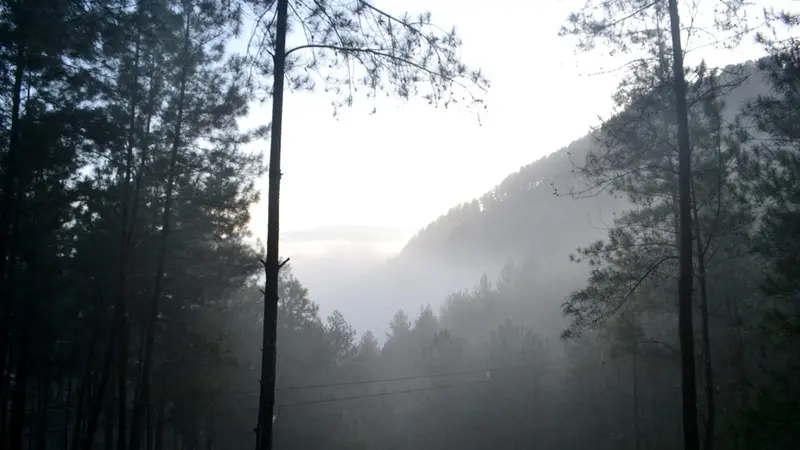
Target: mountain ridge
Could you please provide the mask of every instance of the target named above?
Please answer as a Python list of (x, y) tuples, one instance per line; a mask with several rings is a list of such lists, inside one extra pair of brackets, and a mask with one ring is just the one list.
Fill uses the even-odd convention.
[[(630, 206), (627, 199), (601, 194), (578, 200), (568, 193), (586, 188), (574, 172), (587, 153), (598, 147), (598, 139), (591, 131), (565, 146), (524, 166), (507, 176), (492, 189), (480, 196), (454, 206), (414, 234), (398, 254), (365, 274), (350, 297), (362, 300), (345, 314), (359, 330), (371, 329), (380, 332), (374, 325), (386, 323), (395, 311), (402, 309), (413, 315), (422, 305), (440, 306), (450, 294), (475, 286), (484, 274), (492, 281), (509, 262), (523, 269), (532, 292), (542, 293), (533, 302), (548, 302), (547, 309), (558, 308), (570, 290), (578, 288), (588, 275), (586, 267), (569, 262), (569, 255), (578, 247), (606, 237), (615, 215)], [(745, 103), (755, 97), (769, 92), (762, 73), (756, 69), (755, 60), (723, 68), (728, 73), (739, 71), (748, 77), (726, 94), (726, 120), (732, 121)]]
[[(442, 244), (441, 239), (447, 242), (449, 232), (456, 231), (466, 223), (471, 212), (475, 216), (488, 215), (502, 211), (499, 207), (503, 202), (529, 200), (541, 201), (543, 207), (552, 205), (559, 200), (551, 201), (545, 200), (546, 197), (554, 197), (558, 199), (568, 197), (572, 189), (579, 190), (580, 181), (574, 177), (573, 170), (589, 151), (597, 148), (598, 142), (595, 132), (591, 131), (559, 149), (523, 166), (519, 170), (508, 175), (492, 189), (480, 196), (454, 206), (414, 234), (394, 259), (403, 259), (408, 254), (420, 254), (424, 247), (435, 247)], [(724, 66), (721, 70), (723, 77), (746, 77), (743, 81), (724, 95), (726, 103), (726, 121), (732, 122), (745, 103), (756, 96), (768, 93), (765, 76), (756, 66), (766, 59)], [(608, 207), (609, 212), (617, 212), (620, 204), (608, 195), (598, 195), (593, 197), (596, 204)], [(516, 244), (510, 251), (518, 250)], [(537, 195), (529, 195), (535, 191)]]

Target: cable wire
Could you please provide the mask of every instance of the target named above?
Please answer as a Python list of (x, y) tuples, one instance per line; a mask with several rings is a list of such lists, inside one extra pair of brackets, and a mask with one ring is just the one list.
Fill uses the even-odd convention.
[(453, 372), (447, 372), (435, 374), (387, 378), (381, 379), (365, 380), (320, 384), (288, 386), (277, 388), (275, 392), (280, 392), (300, 390), (306, 390), (322, 388), (347, 386), (388, 382), (414, 380), (414, 379), (437, 378), (461, 375), (466, 375), (490, 372), (495, 371), (501, 371), (519, 369), (533, 368), (533, 365), (521, 365), (519, 366), (512, 366), (500, 368), (492, 368), (478, 369), (469, 371)]
[[(325, 388), (361, 385), (414, 380), (423, 379), (440, 378), (454, 376), (498, 372), (523, 369), (530, 369), (538, 367), (537, 365), (521, 365), (517, 366), (498, 367), (490, 368), (478, 369), (467, 371), (461, 371), (447, 372), (423, 375), (407, 376), (365, 380), (360, 380), (341, 382), (287, 386), (276, 388), (276, 392), (286, 392), (319, 389)], [(248, 391), (236, 391), (212, 393), (191, 393), (185, 395), (193, 398), (200, 397), (222, 397), (241, 396), (260, 395), (260, 391), (246, 390)]]
[[(325, 399), (306, 401), (301, 401), (274, 405), (278, 409), (282, 409), (300, 406), (327, 403), (377, 397), (381, 397), (395, 395), (419, 392), (458, 387), (480, 384), (487, 384), (489, 380), (482, 380), (463, 383), (458, 383), (420, 388), (409, 389), (398, 391), (384, 392), (378, 393), (357, 395)], [(256, 410), (259, 408), (253, 408), (249, 410)]]

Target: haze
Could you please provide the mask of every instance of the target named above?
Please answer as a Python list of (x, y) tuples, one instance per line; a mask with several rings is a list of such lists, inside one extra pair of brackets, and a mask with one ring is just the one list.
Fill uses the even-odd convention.
[[(282, 171), (281, 229), (287, 239), (281, 241), (281, 254), (291, 258), (293, 269), (326, 314), (338, 308), (347, 318), (365, 315), (365, 309), (376, 309), (374, 320), (358, 320), (355, 324), (359, 331), (385, 327), (388, 312), (402, 306), (416, 309), (431, 300), (415, 305), (376, 305), (372, 299), (354, 297), (345, 289), (358, 282), (360, 275), (398, 253), (414, 233), (454, 206), (488, 192), (511, 173), (583, 136), (612, 112), (611, 94), (625, 72), (619, 69), (633, 58), (629, 55), (608, 56), (602, 52), (577, 53), (574, 39), (557, 37), (567, 15), (581, 7), (583, 0), (559, 0), (546, 3), (498, 0), (490, 4), (454, 0), (406, 1), (386, 0), (386, 8), (397, 11), (430, 11), (437, 23), (454, 24), (464, 41), (463, 58), (484, 70), (493, 84), (486, 98), (488, 110), (434, 109), (421, 100), (378, 99), (376, 114), (371, 114), (374, 103), (362, 96), (334, 118), (329, 95), (322, 93), (290, 93), (286, 95)], [(717, 37), (695, 36), (686, 64), (696, 64), (703, 60), (716, 67), (759, 57), (765, 52), (754, 40), (752, 32), (735, 49), (727, 50), (708, 45)], [(264, 239), (266, 227), (266, 201), (254, 207), (251, 225), (255, 237)], [(269, 123), (270, 105), (257, 104), (244, 122), (247, 126)], [(748, 8), (755, 24), (763, 7), (791, 7), (791, 1), (772, 1)], [(476, 276), (465, 277), (460, 285), (439, 284), (442, 293), (470, 287)], [(495, 275), (500, 267), (493, 265), (470, 271), (471, 276), (486, 271)], [(267, 151), (267, 143), (252, 145), (252, 151)], [(266, 179), (259, 186), (266, 192)]]
[[(369, 0), (0, 0), (0, 450), (790, 450), (800, 441), (800, 10), (795, 1), (695, 0), (577, 0), (573, 1)], [(267, 195), (276, 206), (276, 178), (267, 180), (270, 141), (282, 144), (279, 220), (266, 220)]]

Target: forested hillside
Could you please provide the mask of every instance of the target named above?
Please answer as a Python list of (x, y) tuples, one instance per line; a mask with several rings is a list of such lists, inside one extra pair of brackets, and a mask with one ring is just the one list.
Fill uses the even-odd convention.
[[(207, 0), (34, 1), (0, 1), (0, 152), (2, 159), (0, 226), (0, 448), (15, 450), (222, 450), (252, 447), (258, 417), (265, 322), (260, 259), (264, 252), (247, 244), (250, 209), (259, 197), (254, 181), (264, 173), (263, 159), (241, 149), (274, 130), (240, 128), (263, 67), (224, 48), (239, 32), (250, 3)], [(456, 208), (419, 233), (383, 272), (396, 275), (392, 284), (377, 282), (365, 310), (412, 305), (390, 317), (386, 337), (355, 329), (339, 311), (321, 318), (319, 306), (286, 264), (273, 280), (278, 283), (274, 448), (282, 450), (598, 449), (681, 449), (681, 369), (677, 327), (678, 196), (674, 76), (664, 51), (618, 94), (619, 111), (591, 135), (511, 176), (484, 197)], [(721, 70), (701, 66), (689, 68), (688, 104), (694, 169), (690, 174), (694, 306), (699, 420), (703, 449), (785, 450), (800, 442), (800, 313), (797, 289), (800, 269), (800, 45), (796, 40), (765, 41), (768, 59)], [(313, 11), (305, 23), (318, 23), (329, 3), (291, 3)], [(413, 290), (415, 283), (450, 294), (437, 296)], [(353, 24), (345, 12), (335, 18), (344, 28)], [(798, 17), (784, 16), (787, 25), (800, 25)]]
[[(616, 215), (632, 207), (627, 196), (593, 188), (593, 183), (582, 170), (587, 152), (603, 150), (603, 129), (598, 129), (508, 176), (493, 189), (480, 197), (454, 207), (418, 232), (398, 255), (382, 266), (371, 271), (345, 294), (357, 303), (348, 313), (357, 323), (374, 327), (374, 317), (389, 317), (394, 307), (416, 312), (420, 306), (429, 303), (438, 306), (449, 292), (472, 286), (483, 273), (495, 278), (507, 263), (527, 268), (529, 289), (537, 300), (526, 301), (516, 313), (525, 315), (527, 320), (541, 319), (541, 326), (549, 326), (554, 337), (560, 332), (558, 313), (560, 301), (568, 292), (581, 286), (588, 273), (585, 265), (576, 265), (568, 258), (580, 243), (588, 243), (607, 236)], [(768, 81), (755, 62), (721, 68), (721, 84), (731, 84), (719, 92), (724, 102), (722, 114), (724, 122), (731, 125), (747, 103), (769, 92)]]
[[(507, 177), (493, 189), (480, 197), (454, 207), (421, 230), (410, 240), (397, 259), (430, 258), (453, 264), (505, 258), (525, 259), (535, 253), (541, 255), (565, 255), (574, 250), (574, 244), (603, 236), (614, 214), (630, 206), (624, 197), (609, 195), (598, 195), (593, 191), (584, 191), (590, 187), (580, 170), (584, 163), (587, 152), (602, 148), (602, 131), (599, 129), (524, 167)], [(722, 68), (722, 83), (736, 82), (720, 94), (725, 101), (723, 116), (726, 123), (732, 123), (746, 103), (768, 92), (767, 80), (753, 61), (741, 65)]]

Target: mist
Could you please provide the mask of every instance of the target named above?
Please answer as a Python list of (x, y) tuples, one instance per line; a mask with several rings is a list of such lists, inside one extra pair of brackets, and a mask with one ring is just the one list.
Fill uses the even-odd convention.
[(742, 450), (786, 450), (800, 442), (800, 94), (800, 13), (791, 2), (604, 1), (513, 2), (314, 0), (50, 0), (0, 0), (0, 364), (0, 450), (484, 450)]

